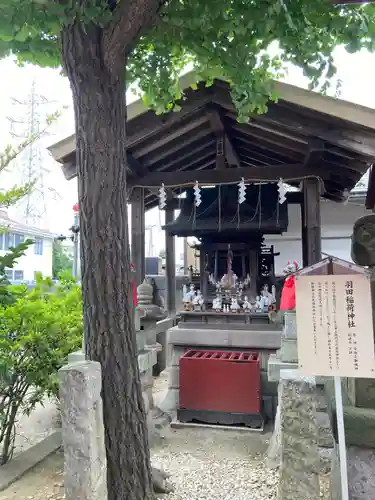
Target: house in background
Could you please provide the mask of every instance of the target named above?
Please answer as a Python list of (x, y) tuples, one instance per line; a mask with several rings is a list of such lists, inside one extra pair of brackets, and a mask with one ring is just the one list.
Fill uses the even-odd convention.
[[(370, 212), (365, 207), (367, 178), (364, 178), (364, 185), (354, 188), (345, 203), (340, 203), (321, 199), (322, 258), (332, 256), (351, 262), (351, 238), (354, 221)], [(296, 260), (301, 267), (302, 265), (302, 234), (300, 206), (295, 204), (289, 204), (288, 209), (289, 224), (288, 230), (281, 235), (275, 235), (265, 236), (265, 244), (274, 246), (275, 253), (281, 253), (275, 257), (275, 276), (282, 276), (288, 260)], [(188, 267), (199, 270), (199, 259), (196, 255), (197, 251), (186, 244)]]
[[(339, 203), (327, 200), (321, 200), (321, 223), (322, 245), (322, 258), (329, 256), (333, 256), (351, 262), (351, 238), (354, 221), (370, 212), (365, 207), (366, 190), (362, 188), (354, 188), (345, 203)], [(283, 274), (283, 270), (289, 260), (295, 260), (302, 266), (302, 236), (300, 206), (292, 204), (288, 206), (289, 223), (288, 230), (281, 235), (265, 236), (265, 243), (268, 245), (274, 245), (275, 251), (281, 254), (275, 257), (275, 274), (279, 276)]]
[(16, 246), (27, 239), (33, 240), (34, 244), (29, 247), (25, 255), (19, 259), (15, 267), (6, 271), (9, 280), (13, 282), (21, 282), (19, 281), (31, 282), (35, 280), (35, 275), (39, 272), (46, 276), (52, 276), (52, 265), (53, 245), (54, 235), (48, 231), (26, 225), (10, 219), (6, 211), (0, 210), (0, 227), (8, 230), (0, 235), (0, 255), (6, 254), (10, 248)]

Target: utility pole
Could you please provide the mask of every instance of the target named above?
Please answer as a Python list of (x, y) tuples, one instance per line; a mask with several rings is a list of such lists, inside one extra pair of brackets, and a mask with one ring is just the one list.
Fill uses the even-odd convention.
[[(47, 214), (47, 199), (52, 196), (54, 202), (59, 197), (58, 193), (50, 186), (46, 185), (46, 178), (51, 173), (50, 169), (46, 168), (46, 159), (44, 156), (44, 149), (39, 140), (35, 141), (31, 140), (30, 143), (15, 161), (15, 169), (13, 170), (16, 174), (18, 178), (16, 183), (22, 185), (33, 183), (33, 187), (29, 193), (20, 201), (16, 208), (19, 217), (22, 217), (24, 223), (39, 227), (44, 227), (48, 225)], [(13, 137), (19, 140), (27, 141), (38, 136), (41, 131), (44, 118), (47, 114), (48, 108), (52, 103), (42, 96), (37, 93), (36, 82), (33, 81), (27, 98), (23, 100), (12, 98), (12, 104), (15, 109), (15, 115), (8, 118), (10, 122), (10, 132)]]

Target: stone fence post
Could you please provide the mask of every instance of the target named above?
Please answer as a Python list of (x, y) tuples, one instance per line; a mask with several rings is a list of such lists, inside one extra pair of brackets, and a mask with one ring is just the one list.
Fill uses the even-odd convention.
[(319, 475), (319, 454), (318, 450), (319, 432), (317, 418), (317, 406), (315, 378), (299, 376), (297, 370), (281, 370), (280, 375), (280, 459), (280, 469), (279, 500), (319, 500), (320, 496)]
[(99, 362), (89, 361), (77, 361), (62, 367), (59, 372), (60, 384), (60, 396), (65, 467), (65, 500), (107, 500), (106, 459), (101, 392), (101, 368)]

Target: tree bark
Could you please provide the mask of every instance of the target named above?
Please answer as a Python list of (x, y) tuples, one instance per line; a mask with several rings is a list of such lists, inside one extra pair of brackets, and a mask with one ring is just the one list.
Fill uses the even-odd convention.
[(129, 274), (130, 269), (126, 189), (126, 160), (125, 139), (126, 135), (125, 62), (122, 50), (111, 54), (110, 59), (104, 55), (103, 30), (99, 27), (75, 22), (62, 31), (62, 51), (64, 65), (72, 88), (76, 125), (76, 142), (80, 220), (82, 286), (84, 318), (88, 358), (101, 362), (103, 381), (103, 407), (107, 456), (108, 500), (148, 500), (153, 498), (151, 470), (146, 423), (137, 358)]

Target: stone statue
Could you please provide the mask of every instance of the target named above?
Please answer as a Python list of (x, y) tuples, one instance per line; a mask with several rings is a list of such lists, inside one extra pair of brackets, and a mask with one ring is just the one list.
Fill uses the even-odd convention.
[(243, 281), (244, 288), (245, 287), (246, 287), (250, 285), (251, 281), (250, 275), (248, 273)]
[(257, 312), (261, 312), (262, 310), (262, 304), (260, 296), (257, 296), (256, 298), (255, 307), (255, 311)]
[(213, 299), (213, 309), (217, 312), (221, 312), (222, 308), (222, 303), (221, 299), (219, 295), (217, 295), (216, 298)]
[(370, 214), (359, 218), (354, 224), (353, 229), (351, 251), (351, 258), (357, 265), (364, 266), (368, 266), (370, 275), (371, 283), (372, 309), (373, 323), (375, 327), (375, 213)]
[(295, 309), (296, 305), (295, 288), (295, 274), (299, 269), (299, 264), (295, 261), (288, 261), (287, 265), (283, 271), (285, 278), (283, 288), (281, 293), (280, 308), (281, 311), (286, 311)]
[(273, 294), (269, 292), (269, 289), (267, 284), (265, 284), (261, 292), (261, 308), (263, 312), (267, 312), (272, 308), (276, 301), (276, 299)]
[(193, 308), (193, 302), (196, 295), (195, 290), (195, 288), (193, 284), (191, 284), (190, 287), (189, 291), (187, 291), (183, 299), (184, 309), (187, 311), (191, 311)]
[(236, 298), (234, 296), (231, 300), (231, 307), (230, 305), (231, 312), (236, 313), (240, 311), (240, 307)]
[(188, 293), (191, 301), (192, 303), (196, 295), (195, 287), (192, 283), (190, 286), (190, 288)]
[(244, 298), (244, 303), (243, 301), (242, 308), (243, 308), (245, 312), (250, 312), (251, 308), (251, 305), (249, 301), (248, 302), (248, 298), (246, 295)]
[(197, 311), (201, 311), (203, 310), (204, 300), (200, 290), (198, 290), (196, 295), (194, 296), (193, 301), (194, 309)]
[(256, 299), (253, 297), (251, 297), (250, 300), (250, 311), (251, 313), (255, 313), (256, 311)]
[(357, 264), (361, 266), (375, 266), (375, 214), (369, 214), (358, 219), (354, 224), (352, 237), (351, 258)]

